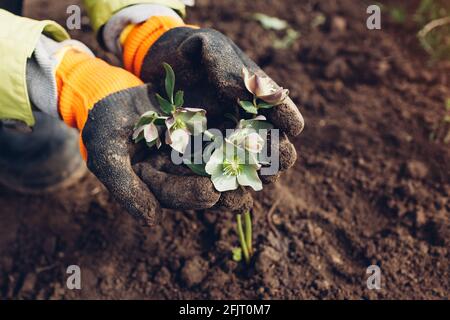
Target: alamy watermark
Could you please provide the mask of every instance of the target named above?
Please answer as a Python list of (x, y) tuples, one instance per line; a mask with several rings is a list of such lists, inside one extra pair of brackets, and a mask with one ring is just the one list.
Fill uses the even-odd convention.
[(367, 7), (366, 13), (370, 15), (367, 19), (366, 22), (367, 29), (372, 30), (380, 30), (381, 28), (381, 10), (380, 6), (376, 5), (371, 5)]
[(380, 290), (381, 288), (381, 270), (379, 266), (375, 265), (370, 265), (366, 270), (366, 274), (370, 275), (367, 279), (366, 284), (368, 289), (371, 290)]
[(66, 25), (67, 29), (72, 30), (80, 30), (81, 28), (81, 8), (77, 5), (71, 5), (67, 7), (66, 12), (69, 15), (66, 21)]
[(67, 267), (66, 273), (69, 275), (66, 281), (66, 287), (70, 290), (81, 290), (81, 270), (79, 266), (77, 265), (71, 265)]

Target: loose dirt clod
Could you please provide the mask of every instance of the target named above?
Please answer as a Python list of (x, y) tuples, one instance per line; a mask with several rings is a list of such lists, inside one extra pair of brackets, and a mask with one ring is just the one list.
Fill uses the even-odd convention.
[(195, 257), (185, 262), (184, 266), (181, 271), (181, 275), (182, 279), (188, 287), (192, 287), (202, 282), (206, 275), (205, 270), (207, 270), (208, 263), (200, 257)]

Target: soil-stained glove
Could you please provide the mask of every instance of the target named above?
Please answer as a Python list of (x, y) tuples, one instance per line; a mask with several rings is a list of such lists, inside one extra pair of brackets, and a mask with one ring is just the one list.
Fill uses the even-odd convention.
[(103, 61), (85, 53), (72, 50), (65, 54), (56, 72), (58, 88), (59, 112), (65, 122), (81, 131), (81, 148), (89, 168), (107, 188), (116, 199), (135, 217), (150, 225), (157, 223), (161, 214), (160, 207), (183, 209), (202, 209), (212, 207), (219, 199), (220, 195), (207, 177), (187, 177), (174, 175), (161, 171), (161, 165), (149, 166), (150, 177), (145, 184), (136, 174), (132, 168), (132, 159), (137, 153), (139, 146), (132, 141), (133, 129), (141, 114), (150, 110), (157, 111), (148, 97), (156, 95), (150, 88), (129, 72), (109, 65)]
[[(250, 73), (264, 77), (268, 76), (226, 36), (215, 30), (181, 26), (179, 22), (169, 17), (152, 17), (144, 23), (136, 26), (130, 31), (126, 32), (126, 38), (123, 42), (123, 56), (125, 67), (146, 82), (153, 83), (156, 87), (158, 92), (163, 92), (164, 84), (164, 71), (162, 67), (163, 62), (169, 63), (173, 68), (177, 76), (177, 86), (185, 92), (185, 105), (201, 106), (207, 110), (209, 126), (221, 129), (234, 127), (233, 123), (226, 119), (225, 114), (243, 115), (243, 110), (236, 104), (238, 99), (251, 101), (253, 97), (247, 89), (243, 79), (243, 68), (248, 69)], [(297, 155), (294, 147), (289, 141), (288, 137), (296, 137), (304, 128), (304, 119), (296, 106), (288, 96), (281, 104), (270, 109), (263, 110), (262, 114), (277, 128), (281, 129), (279, 150), (280, 154), (280, 171), (286, 170), (295, 164)], [(272, 176), (260, 177), (266, 182), (273, 182), (279, 174)]]

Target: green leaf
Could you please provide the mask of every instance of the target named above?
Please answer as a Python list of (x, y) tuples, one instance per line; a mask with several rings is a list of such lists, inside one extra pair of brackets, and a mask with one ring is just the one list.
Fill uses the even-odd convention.
[(254, 106), (252, 102), (246, 101), (239, 101), (240, 106), (248, 113), (254, 114), (258, 114), (258, 109)]
[(170, 115), (175, 109), (173, 105), (168, 101), (162, 97), (158, 94), (156, 94), (156, 98), (158, 102), (160, 105), (162, 111), (166, 114)]
[(286, 29), (288, 25), (287, 21), (280, 19), (276, 17), (272, 17), (261, 13), (254, 13), (253, 18), (261, 24), (264, 29), (269, 30), (276, 30), (278, 31)]
[(141, 116), (137, 123), (135, 125), (135, 129), (136, 129), (144, 125), (149, 124), (155, 121), (159, 116), (156, 111), (148, 111), (141, 115)]
[(209, 175), (205, 170), (205, 164), (193, 164), (186, 161), (185, 164), (187, 167), (197, 175), (202, 176), (209, 177)]
[(250, 120), (241, 120), (239, 126), (241, 128), (248, 128), (257, 130), (267, 129), (265, 130), (273, 129), (274, 127), (272, 124), (266, 121), (256, 120), (248, 119)]
[(268, 109), (274, 107), (274, 105), (264, 102), (262, 102), (258, 104), (258, 108), (261, 109)]
[(176, 108), (179, 108), (183, 106), (184, 102), (184, 92), (180, 90), (176, 93), (175, 100), (174, 105), (175, 103)]
[(135, 128), (136, 129), (144, 125), (148, 124), (152, 122), (152, 119), (150, 118), (145, 117), (141, 117), (135, 125), (134, 129)]
[(165, 126), (165, 121), (169, 118), (167, 117), (159, 117), (154, 120), (154, 124), (158, 126)]
[(172, 68), (169, 64), (165, 63), (163, 63), (164, 68), (166, 73), (165, 82), (165, 86), (166, 92), (169, 100), (173, 105), (174, 101), (174, 97), (175, 79), (175, 74)]
[(237, 247), (236, 247), (232, 249), (232, 259), (237, 262), (243, 261), (242, 260), (242, 249)]
[(446, 110), (450, 111), (450, 98), (447, 98), (446, 103)]

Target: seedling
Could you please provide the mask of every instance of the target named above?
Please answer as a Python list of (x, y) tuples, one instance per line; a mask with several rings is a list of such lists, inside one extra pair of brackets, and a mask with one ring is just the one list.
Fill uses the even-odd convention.
[[(158, 148), (163, 144), (158, 135), (165, 129), (165, 143), (169, 145), (176, 151), (183, 154), (190, 140), (190, 136), (203, 134), (211, 138), (212, 142), (206, 146), (212, 155), (201, 164), (184, 163), (196, 174), (209, 177), (215, 188), (220, 192), (235, 190), (242, 186), (247, 186), (259, 192), (263, 188), (258, 172), (263, 164), (268, 164), (262, 160), (261, 153), (265, 144), (265, 139), (260, 135), (259, 130), (264, 129), (272, 129), (273, 125), (266, 121), (265, 117), (258, 114), (258, 110), (272, 108), (282, 103), (288, 96), (288, 90), (279, 87), (269, 78), (250, 73), (245, 67), (243, 71), (243, 80), (247, 89), (253, 96), (253, 101), (239, 101), (240, 106), (248, 113), (253, 114), (251, 119), (240, 119), (233, 118), (237, 126), (233, 133), (227, 137), (218, 145), (215, 140), (217, 137), (207, 130), (206, 110), (198, 108), (184, 108), (184, 93), (181, 89), (175, 93), (175, 74), (171, 66), (164, 63), (165, 74), (166, 74), (164, 83), (166, 98), (156, 93), (156, 97), (163, 115), (153, 110), (144, 113), (136, 124), (132, 139), (137, 143), (144, 140), (149, 148), (154, 146)], [(237, 215), (237, 230), (241, 247), (233, 249), (233, 259), (239, 261), (243, 258), (248, 265), (253, 254), (252, 237), (252, 224), (250, 212), (245, 212), (243, 222), (241, 214)]]
[(287, 21), (274, 17), (269, 16), (262, 13), (256, 13), (251, 17), (260, 23), (263, 28), (267, 30), (284, 31), (284, 36), (280, 37), (275, 36), (275, 34), (271, 34), (273, 41), (273, 47), (276, 49), (287, 49), (291, 47), (299, 37), (300, 33), (292, 28)]
[(233, 260), (238, 262), (242, 260), (242, 256), (244, 256), (244, 259), (247, 265), (250, 264), (251, 259), (253, 255), (252, 238), (252, 224), (250, 212), (246, 212), (244, 215), (244, 221), (243, 223), (241, 214), (238, 214), (236, 218), (237, 220), (237, 232), (239, 239), (241, 247), (232, 249)]
[(175, 85), (175, 74), (172, 68), (168, 63), (163, 64), (166, 73), (165, 80), (165, 90), (168, 98), (163, 98), (160, 94), (156, 94), (156, 98), (164, 115), (160, 115), (155, 111), (149, 111), (143, 114), (138, 122), (135, 126), (135, 130), (133, 136), (133, 140), (137, 143), (144, 139), (149, 147), (156, 145), (158, 149), (162, 145), (159, 136), (160, 129), (156, 125), (166, 125), (166, 131), (165, 142), (178, 152), (183, 154), (189, 142), (190, 136), (199, 134), (205, 131), (207, 122), (206, 117), (206, 110), (199, 108), (184, 108), (184, 93), (181, 89), (174, 95)]
[(418, 6), (413, 15), (408, 15), (408, 12), (405, 7), (400, 5), (396, 6), (379, 4), (383, 9), (387, 10), (391, 18), (395, 23), (402, 24), (410, 21), (415, 22), (420, 30), (417, 34), (418, 40), (426, 52), (431, 56), (432, 60), (446, 59), (450, 59), (450, 8), (447, 0), (421, 0), (418, 4)]

